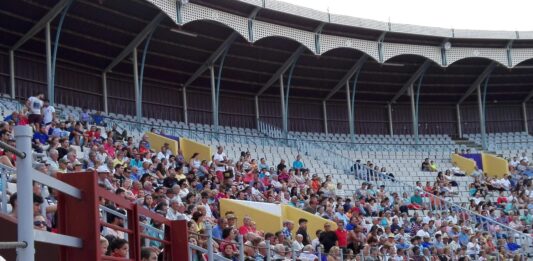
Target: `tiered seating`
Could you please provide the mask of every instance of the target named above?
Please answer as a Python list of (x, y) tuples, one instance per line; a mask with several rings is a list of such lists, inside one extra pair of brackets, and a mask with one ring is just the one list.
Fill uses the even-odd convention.
[[(506, 133), (491, 133), (487, 134), (487, 140), (488, 150), (496, 152), (498, 154), (500, 154), (509, 159), (513, 157), (520, 157), (525, 152), (527, 157), (531, 157), (533, 153), (533, 136), (528, 135), (528, 133), (524, 132), (508, 132)], [(463, 136), (469, 139), (469, 140), (481, 145), (482, 143), (481, 134), (466, 134)]]

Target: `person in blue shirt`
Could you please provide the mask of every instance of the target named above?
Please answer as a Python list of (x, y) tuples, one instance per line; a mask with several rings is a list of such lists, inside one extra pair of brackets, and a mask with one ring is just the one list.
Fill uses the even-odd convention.
[(468, 231), (469, 229), (466, 227), (464, 227), (462, 231), (459, 234), (459, 242), (461, 246), (465, 246), (468, 244), (469, 240)]
[(513, 237), (510, 237), (507, 239), (508, 241), (506, 245), (507, 250), (511, 252), (513, 252), (518, 250), (522, 247), (521, 246), (514, 242), (514, 241)]
[(220, 240), (222, 240), (222, 230), (226, 228), (228, 224), (228, 220), (224, 217), (222, 217), (218, 220), (218, 224), (212, 229), (212, 234), (213, 238)]
[(260, 162), (258, 166), (260, 168), (257, 168), (261, 170), (263, 169), (267, 169), (267, 170), (269, 169), (269, 165), (267, 164), (265, 159), (263, 157), (262, 159), (261, 157)]
[(296, 159), (293, 163), (293, 169), (298, 170), (300, 170), (304, 168), (304, 164), (301, 160), (301, 156), (299, 155), (297, 155)]

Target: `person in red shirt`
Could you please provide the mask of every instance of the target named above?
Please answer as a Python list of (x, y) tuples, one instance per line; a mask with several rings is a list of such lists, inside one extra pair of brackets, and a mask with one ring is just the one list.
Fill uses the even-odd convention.
[(346, 252), (346, 249), (348, 244), (347, 239), (348, 235), (348, 231), (346, 230), (344, 224), (345, 226), (344, 221), (340, 220), (337, 223), (338, 228), (337, 229), (335, 232), (336, 235), (338, 240), (338, 246), (343, 250), (341, 251)]
[(243, 219), (243, 224), (240, 228), (239, 226), (239, 234), (245, 236), (249, 233), (255, 233), (255, 228), (254, 230), (251, 223), (252, 223), (251, 217), (247, 216), (246, 215)]
[(502, 207), (504, 207), (507, 202), (508, 202), (507, 197), (504, 196), (504, 192), (502, 191), (500, 191), (499, 196), (497, 199), (497, 204)]

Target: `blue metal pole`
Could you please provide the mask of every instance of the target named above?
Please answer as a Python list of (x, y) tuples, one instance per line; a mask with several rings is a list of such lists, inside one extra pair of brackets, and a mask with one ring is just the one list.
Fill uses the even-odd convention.
[(413, 119), (415, 122), (415, 139), (417, 146), (419, 143), (419, 133), (418, 128), (419, 128), (418, 124), (419, 112), (419, 99), (422, 83), (426, 70), (424, 70), (419, 79), (418, 78), (416, 97), (415, 112), (415, 119)]
[(143, 84), (143, 80), (145, 64), (146, 57), (149, 46), (150, 43), (155, 29), (151, 31), (146, 40), (142, 55), (140, 68), (139, 83), (140, 95), (141, 105), (142, 103), (142, 98)]
[(356, 73), (352, 83), (351, 103), (352, 117), (354, 133), (356, 128), (355, 125), (355, 96), (357, 84), (358, 79), (361, 69), (358, 69)]
[(291, 66), (288, 76), (286, 93), (285, 98), (285, 113), (284, 111), (285, 117), (285, 126), (287, 129), (284, 130), (285, 134), (285, 138), (288, 138), (288, 110), (289, 110), (288, 105), (289, 95), (291, 84), (293, 72), (296, 64), (298, 60), (295, 60)]
[(54, 43), (54, 48), (52, 54), (51, 68), (50, 93), (48, 98), (51, 105), (52, 103), (52, 106), (55, 102), (55, 76), (57, 56), (58, 49), (60, 36), (65, 17), (70, 7), (74, 1), (75, 0), (71, 0), (63, 10), (57, 27)]
[(482, 135), (482, 144), (485, 149), (487, 145), (486, 134), (486, 97), (488, 88), (488, 84), (490, 77), (490, 73), (485, 80), (484, 82), (483, 93), (482, 104), (482, 108), (483, 112), (482, 119), (480, 118), (484, 123), (483, 125), (485, 129), (484, 128), (483, 133), (485, 133), (485, 135)]

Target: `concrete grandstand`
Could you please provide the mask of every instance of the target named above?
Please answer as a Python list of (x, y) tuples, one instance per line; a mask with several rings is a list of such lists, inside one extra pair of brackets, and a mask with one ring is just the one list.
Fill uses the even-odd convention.
[[(195, 159), (183, 159), (171, 175), (193, 175), (177, 186), (192, 193), (160, 198), (156, 191), (175, 189), (162, 181), (171, 174), (163, 171), (141, 164), (138, 169), (157, 176), (153, 186), (138, 182), (145, 194), (126, 199), (170, 220), (169, 215), (160, 205), (188, 207), (189, 260), (279, 260), (290, 259), (409, 260), (423, 257), (438, 260), (530, 259), (533, 229), (532, 138), (529, 126), (533, 126), (533, 32), (454, 30), (388, 23), (324, 13), (272, 0), (123, 0), (32, 0), (0, 2), (0, 81), (2, 128), (2, 142), (13, 142), (13, 128), (27, 112), (25, 101), (42, 93), (56, 109), (56, 116), (44, 143), (33, 146), (35, 169), (49, 161), (55, 144), (53, 129), (64, 123), (69, 127), (65, 158), (75, 157), (67, 172), (97, 171), (89, 156), (101, 149), (108, 151), (100, 163), (114, 174), (117, 153), (124, 148), (146, 149), (145, 132), (155, 132), (173, 137), (183, 137), (211, 146), (214, 160), (205, 163), (205, 176), (195, 174), (203, 166)], [(340, 249), (335, 249), (326, 237), (311, 245), (315, 231), (309, 231), (309, 248), (299, 242), (289, 220), (277, 231), (262, 231), (261, 220), (236, 221), (233, 228), (245, 227), (240, 238), (221, 224), (236, 216), (219, 212), (218, 201), (220, 197), (292, 205), (336, 223), (340, 228), (335, 233)], [(480, 171), (467, 175), (449, 159), (453, 152), (463, 155), (485, 153), (508, 159), (508, 171), (492, 178)], [(153, 239), (141, 241), (157, 254), (171, 244), (160, 224), (148, 224), (145, 217), (141, 225)], [(127, 256), (120, 256), (120, 249), (127, 243), (109, 239), (109, 251), (96, 251), (98, 258), (127, 257), (141, 261), (141, 248), (131, 242)], [(236, 177), (230, 184), (218, 176), (220, 160), (215, 159), (221, 146)], [(129, 217), (106, 203), (99, 207), (109, 223)], [(0, 172), (4, 177), (17, 170), (3, 149)], [(103, 183), (107, 190), (118, 193), (122, 188), (121, 175)], [(394, 218), (400, 219), (411, 235), (407, 238), (390, 228)], [(16, 180), (9, 180), (2, 194), (12, 196), (16, 191)], [(152, 148), (157, 161), (171, 157), (159, 148)], [(91, 133), (101, 128), (103, 136), (84, 135), (72, 138), (71, 132)], [(464, 231), (456, 247), (450, 247), (457, 228)], [(127, 135), (119, 139), (105, 133), (113, 128)], [(47, 228), (55, 231), (53, 219), (43, 211)], [(1, 206), (16, 216), (16, 206), (5, 201)], [(337, 239), (352, 231), (354, 236), (346, 242)], [(241, 181), (248, 173), (254, 177), (250, 182)], [(214, 230), (230, 234), (216, 238)], [(440, 247), (444, 234), (451, 240)], [(135, 152), (125, 158), (135, 162)], [(287, 165), (286, 171), (274, 166)], [(110, 149), (103, 148), (109, 138)]]

